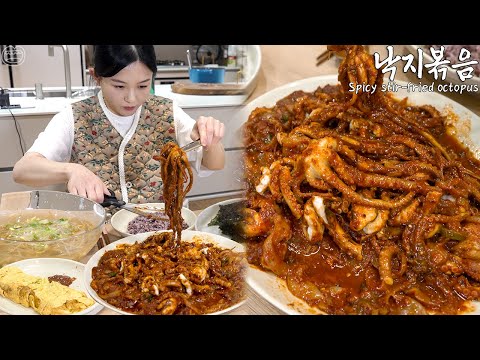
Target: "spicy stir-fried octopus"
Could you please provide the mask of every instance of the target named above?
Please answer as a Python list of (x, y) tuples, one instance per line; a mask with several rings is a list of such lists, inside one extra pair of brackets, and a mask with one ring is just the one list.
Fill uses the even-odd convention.
[(206, 314), (223, 310), (242, 300), (244, 296), (244, 274), (246, 267), (244, 253), (238, 253), (228, 249), (222, 249), (210, 243), (202, 243), (200, 239), (192, 242), (182, 241), (177, 245), (172, 232), (162, 232), (149, 236), (144, 242), (132, 244), (121, 244), (114, 250), (107, 251), (101, 258), (97, 266), (92, 269), (92, 287), (103, 300), (127, 312), (148, 315), (173, 315)]
[(350, 85), (377, 84), (379, 90), (383, 80), (381, 71), (375, 68), (373, 58), (360, 46), (330, 46), (328, 50), (342, 52), (346, 55), (339, 67), (340, 86), (325, 86), (312, 92), (296, 91), (279, 101), (271, 108), (256, 108), (250, 115), (245, 127), (247, 200), (245, 234), (248, 238), (248, 261), (285, 279), (289, 290), (312, 306), (331, 314), (424, 314), (439, 313), (454, 314), (470, 310), (468, 300), (480, 299), (480, 162), (452, 134), (444, 116), (431, 105), (411, 106), (406, 99), (400, 101), (384, 91), (349, 93)]
[(161, 162), (161, 174), (164, 181), (163, 193), (165, 201), (165, 210), (170, 220), (170, 227), (174, 232), (155, 233), (140, 243), (118, 245), (115, 250), (106, 251), (100, 259), (98, 265), (93, 268), (91, 286), (101, 298), (116, 307), (130, 313), (149, 315), (170, 315), (207, 314), (223, 310), (241, 301), (244, 297), (244, 274), (246, 266), (244, 253), (238, 253), (230, 249), (224, 249), (209, 243), (202, 243), (200, 238), (193, 238), (193, 242), (181, 241), (182, 223), (181, 211), (184, 198), (192, 186), (192, 171), (185, 152), (174, 143), (170, 142), (162, 147), (159, 156), (153, 157)]

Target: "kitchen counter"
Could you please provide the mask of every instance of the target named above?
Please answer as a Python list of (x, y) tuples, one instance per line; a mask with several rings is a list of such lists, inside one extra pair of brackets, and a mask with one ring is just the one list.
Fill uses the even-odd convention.
[(10, 109), (0, 109), (0, 121), (2, 118), (7, 119), (11, 119), (11, 114), (18, 116), (43, 115), (54, 115), (64, 109), (66, 105), (81, 99), (51, 98), (47, 98), (42, 100), (38, 100), (34, 98), (25, 98), (19, 97), (17, 98), (11, 98), (10, 101), (11, 105), (15, 104), (19, 104), (22, 108)]
[[(11, 119), (11, 113), (16, 116), (39, 115), (53, 115), (61, 111), (68, 104), (84, 99), (84, 97), (70, 99), (59, 97), (51, 97), (40, 100), (33, 97), (10, 97), (10, 104), (18, 104), (22, 107), (18, 109), (10, 109), (0, 109), (0, 117)], [(211, 107), (222, 107), (243, 105), (249, 94), (241, 95), (218, 95), (210, 96), (188, 95), (173, 93), (170, 85), (155, 85), (155, 94), (179, 101), (179, 106), (186, 108)], [(19, 89), (14, 90), (26, 90), (25, 88)]]
[(213, 107), (236, 106), (244, 105), (250, 94), (236, 95), (187, 95), (175, 93), (172, 92), (171, 85), (155, 85), (155, 94), (178, 101), (179, 106), (183, 108), (190, 108)]
[[(10, 105), (20, 105), (22, 108), (4, 109), (0, 109), (0, 118), (5, 118), (10, 119), (12, 114), (16, 116), (45, 115), (53, 115), (61, 111), (67, 105), (85, 98), (87, 96), (79, 96), (69, 99), (62, 97), (46, 97), (43, 99), (37, 99), (33, 96), (20, 96), (16, 95), (14, 96), (10, 96)], [(58, 91), (65, 90), (65, 87), (49, 87), (44, 89), (44, 91)], [(88, 87), (76, 87), (71, 89), (73, 94), (74, 94), (80, 91), (85, 91), (89, 89)], [(16, 92), (24, 91), (33, 92), (34, 88), (15, 88), (10, 90)]]

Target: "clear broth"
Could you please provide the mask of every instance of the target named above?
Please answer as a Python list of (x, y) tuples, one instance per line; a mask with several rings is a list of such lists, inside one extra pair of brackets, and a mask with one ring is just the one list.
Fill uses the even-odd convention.
[(0, 215), (0, 239), (6, 239), (14, 241), (45, 241), (63, 239), (94, 229), (93, 223), (71, 213), (71, 212), (59, 210), (46, 210), (40, 209), (38, 210), (26, 210), (3, 216)]

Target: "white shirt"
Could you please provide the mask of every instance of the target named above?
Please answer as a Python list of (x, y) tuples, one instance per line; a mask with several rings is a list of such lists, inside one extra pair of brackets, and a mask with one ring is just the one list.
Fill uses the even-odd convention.
[[(67, 107), (53, 117), (43, 132), (41, 132), (31, 147), (27, 152), (37, 152), (44, 156), (48, 159), (59, 162), (67, 162), (71, 159), (71, 154), (74, 138), (74, 119), (71, 105)], [(135, 129), (131, 129), (133, 125), (137, 125), (142, 106), (138, 108), (135, 114), (128, 116), (120, 116), (113, 113), (106, 107), (101, 90), (98, 94), (99, 102), (107, 118), (120, 135), (125, 138), (128, 133), (133, 133)], [(177, 143), (181, 147), (191, 142), (190, 134), (193, 128), (195, 121), (179, 107), (175, 100), (173, 102), (173, 110), (174, 124)], [(199, 177), (203, 177), (211, 175), (214, 171), (208, 169), (202, 166), (203, 149), (201, 147), (196, 150), (191, 151), (187, 153), (188, 158)], [(124, 157), (119, 155), (119, 160)], [(122, 170), (124, 166), (119, 166)]]

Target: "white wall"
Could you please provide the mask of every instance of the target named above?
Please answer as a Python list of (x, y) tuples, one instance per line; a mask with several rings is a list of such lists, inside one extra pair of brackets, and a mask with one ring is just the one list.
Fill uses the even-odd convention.
[[(55, 47), (53, 57), (48, 56), (48, 45), (17, 45), (25, 48), (25, 61), (20, 65), (16, 66), (12, 66), (14, 83), (14, 88), (23, 87), (34, 87), (35, 83), (42, 83), (44, 87), (53, 86), (65, 86), (65, 78), (63, 58), (63, 51), (60, 47)], [(81, 45), (68, 45), (72, 86), (82, 86), (82, 70), (80, 53), (81, 49)], [(10, 86), (8, 75), (8, 67), (1, 65), (6, 68), (6, 81), (4, 81), (4, 75), (0, 75), (0, 86)]]
[(10, 87), (10, 83), (9, 76), (8, 66), (0, 63), (0, 86), (4, 88), (6, 88)]

